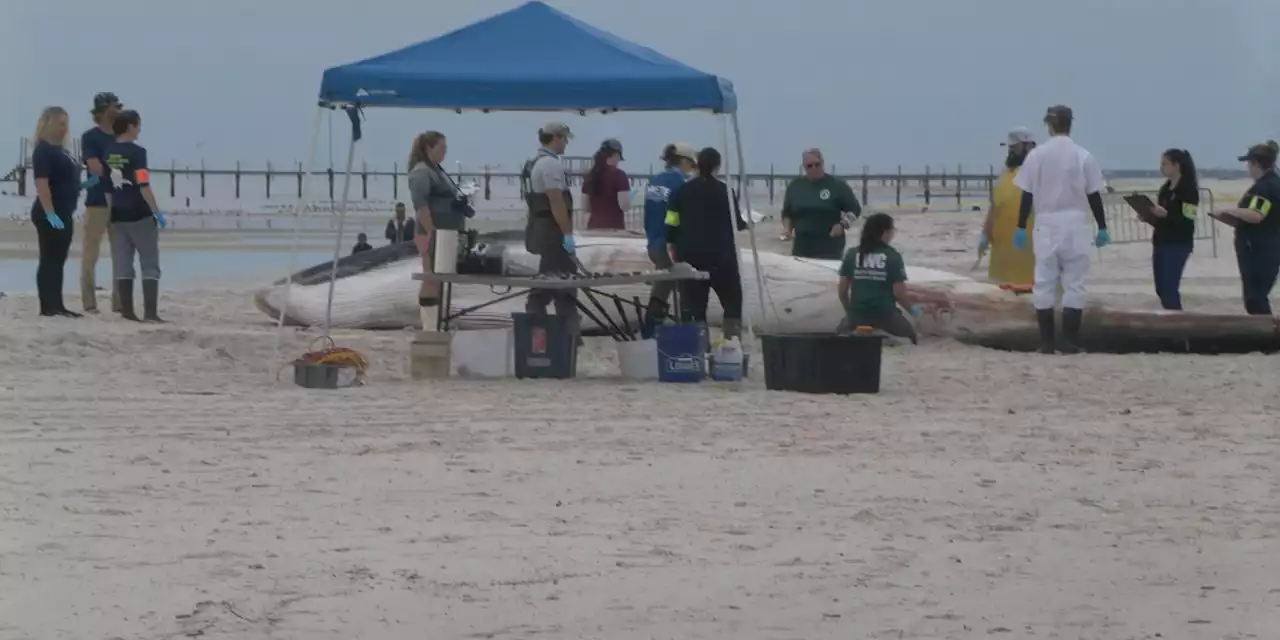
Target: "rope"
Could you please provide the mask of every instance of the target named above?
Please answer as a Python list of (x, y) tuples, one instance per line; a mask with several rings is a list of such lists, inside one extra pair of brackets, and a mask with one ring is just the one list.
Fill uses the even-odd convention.
[[(308, 345), (309, 351), (296, 359), (282, 364), (275, 375), (278, 381), (281, 372), (293, 365), (301, 364), (324, 365), (334, 365), (351, 368), (356, 371), (355, 385), (360, 385), (364, 383), (368, 368), (368, 360), (362, 353), (350, 348), (338, 347), (330, 336), (319, 336)], [(323, 341), (329, 345), (322, 349), (315, 349), (316, 344)]]

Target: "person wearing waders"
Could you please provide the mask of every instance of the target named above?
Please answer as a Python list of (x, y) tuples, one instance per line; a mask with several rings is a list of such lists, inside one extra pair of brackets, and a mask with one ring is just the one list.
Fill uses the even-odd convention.
[(1280, 151), (1280, 146), (1272, 140), (1262, 144), (1253, 145), (1239, 160), (1245, 163), (1250, 176), (1255, 181), (1234, 208), (1215, 211), (1213, 215), (1228, 222), (1234, 222), (1235, 232), (1234, 244), (1241, 281), (1243, 298), (1246, 313), (1252, 315), (1271, 315), (1270, 293), (1280, 272), (1280, 214), (1276, 211), (1280, 206), (1280, 175), (1276, 171), (1277, 156)]
[[(648, 256), (657, 269), (668, 269), (673, 265), (667, 247), (665, 220), (671, 195), (696, 173), (697, 151), (688, 143), (678, 142), (666, 145), (661, 158), (665, 165), (664, 171), (652, 177), (645, 191), (644, 220)], [(669, 298), (677, 283), (670, 281), (659, 281), (652, 285), (650, 298), (641, 329), (642, 339), (653, 338), (657, 328), (669, 314)]]
[(734, 229), (746, 229), (740, 214), (732, 209), (728, 186), (715, 176), (721, 165), (721, 156), (716, 149), (707, 147), (697, 154), (697, 177), (680, 186), (671, 196), (665, 220), (667, 245), (672, 262), (683, 262), (709, 275), (708, 280), (686, 280), (681, 283), (684, 323), (705, 324), (710, 291), (714, 290), (723, 310), (722, 330), (725, 338), (741, 337), (743, 294)]
[[(1085, 281), (1090, 263), (1090, 252), (1095, 245), (1100, 248), (1110, 243), (1101, 195), (1105, 183), (1100, 167), (1090, 152), (1075, 143), (1070, 137), (1073, 118), (1072, 109), (1058, 105), (1048, 107), (1044, 120), (1051, 138), (1028, 154), (1013, 183), (1022, 191), (1018, 227), (1014, 233), (1014, 247), (1026, 251), (1028, 220), (1035, 209), (1034, 245), (1035, 269), (1032, 295), (1040, 334), (1040, 354), (1052, 354), (1056, 351), (1071, 355), (1079, 352), (1079, 336), (1085, 299)], [(1063, 327), (1061, 344), (1055, 344), (1055, 304), (1059, 288), (1062, 292)], [(1089, 218), (1091, 210), (1097, 229), (1095, 233)]]
[(166, 226), (165, 217), (158, 206), (150, 185), (146, 149), (134, 142), (140, 134), (141, 120), (137, 111), (127, 110), (118, 114), (112, 126), (117, 140), (106, 149), (106, 162), (111, 199), (111, 231), (114, 236), (113, 267), (117, 278), (115, 283), (121, 308), (120, 315), (129, 320), (138, 321), (133, 303), (134, 257), (136, 252), (141, 269), (144, 306), (144, 322), (163, 323), (157, 312), (160, 271), (158, 240), (160, 230)]
[[(567, 176), (561, 157), (573, 135), (568, 126), (560, 122), (549, 122), (540, 128), (538, 134), (540, 146), (533, 157), (525, 163), (521, 176), (521, 191), (527, 206), (525, 249), (539, 257), (538, 275), (563, 275), (576, 273), (575, 245), (571, 215), (572, 199)], [(533, 314), (545, 314), (550, 303), (554, 302), (557, 315), (562, 316), (572, 324), (577, 321), (576, 292), (544, 289), (532, 289), (527, 297), (526, 312)]]

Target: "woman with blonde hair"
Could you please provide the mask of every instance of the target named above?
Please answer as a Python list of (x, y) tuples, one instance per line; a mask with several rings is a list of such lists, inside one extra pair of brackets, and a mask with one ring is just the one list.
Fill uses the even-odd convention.
[(72, 242), (74, 228), (73, 215), (78, 203), (80, 187), (80, 166), (66, 147), (69, 128), (68, 115), (65, 109), (58, 107), (46, 107), (41, 114), (35, 132), (36, 142), (31, 158), (37, 195), (31, 209), (31, 219), (38, 235), (39, 259), (36, 276), (41, 316), (81, 317), (65, 307), (62, 296), (64, 269)]
[[(413, 240), (421, 256), (424, 273), (433, 273), (434, 244), (437, 230), (452, 230), (461, 233), (466, 229), (466, 218), (473, 216), (474, 212), (467, 200), (444, 170), (442, 164), (447, 153), (447, 142), (443, 133), (428, 130), (414, 138), (408, 160), (408, 184), (417, 227)], [(419, 293), (419, 304), (425, 329), (428, 325), (428, 309), (439, 304), (440, 282), (423, 281)]]

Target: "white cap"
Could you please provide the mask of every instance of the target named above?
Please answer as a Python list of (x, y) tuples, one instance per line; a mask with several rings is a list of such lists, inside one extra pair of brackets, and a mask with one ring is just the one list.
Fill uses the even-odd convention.
[(1001, 144), (1001, 146), (1010, 146), (1014, 144), (1033, 142), (1035, 141), (1033, 134), (1026, 126), (1018, 126), (1009, 131), (1007, 135), (1007, 141)]
[(674, 148), (673, 151), (675, 156), (685, 158), (693, 162), (697, 163), (697, 151), (691, 144), (684, 142), (676, 142), (671, 144)]

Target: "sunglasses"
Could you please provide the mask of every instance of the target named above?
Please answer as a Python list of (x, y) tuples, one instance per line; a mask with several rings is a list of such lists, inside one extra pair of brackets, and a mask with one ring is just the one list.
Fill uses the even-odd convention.
[(809, 169), (818, 168), (822, 168), (822, 163), (818, 162), (813, 163), (805, 163), (803, 168)]

